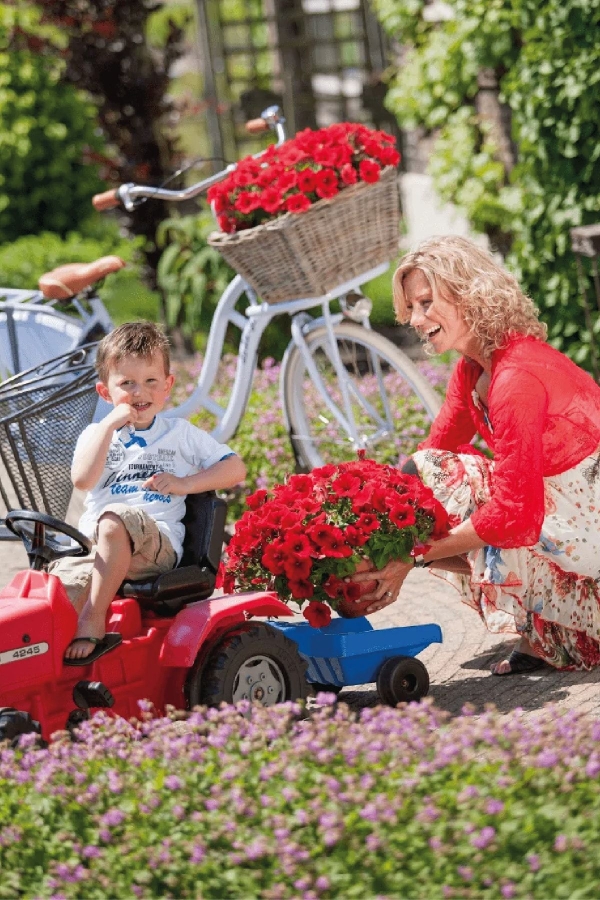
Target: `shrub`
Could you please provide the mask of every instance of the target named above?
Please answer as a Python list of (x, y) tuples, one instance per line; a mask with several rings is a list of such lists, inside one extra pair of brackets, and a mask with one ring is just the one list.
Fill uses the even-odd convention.
[(60, 57), (42, 52), (44, 41), (32, 34), (45, 31), (36, 21), (40, 14), (28, 7), (17, 13), (5, 3), (0, 11), (0, 242), (11, 241), (24, 234), (53, 231), (63, 235), (79, 226), (88, 215), (90, 198), (103, 187), (95, 167), (84, 164), (84, 150), (100, 151), (103, 145), (96, 132), (94, 107), (82, 92), (60, 81), (65, 66)]
[(50, 232), (22, 237), (0, 249), (0, 286), (36, 290), (39, 277), (44, 273), (60, 265), (73, 262), (90, 262), (103, 255), (115, 254), (122, 257), (128, 264), (126, 268), (108, 277), (99, 289), (99, 294), (116, 324), (136, 318), (156, 319), (158, 314), (158, 296), (145, 287), (141, 279), (141, 267), (140, 254), (143, 239), (127, 240), (122, 238), (116, 225), (108, 220), (89, 220), (79, 232), (70, 232), (63, 238)]
[(428, 703), (397, 709), (364, 709), (358, 716), (323, 694), (309, 718), (299, 718), (301, 707), (289, 704), (265, 709), (244, 704), (150, 720), (148, 712), (130, 723), (100, 713), (79, 729), (79, 741), (59, 740), (43, 751), (26, 747), (0, 750), (0, 897), (129, 898), (342, 898), (547, 898), (597, 896), (600, 862), (596, 851), (600, 837), (600, 724), (550, 706), (526, 719), (520, 710), (505, 715), (489, 710), (476, 717), (468, 711), (451, 721)]
[(157, 244), (162, 250), (157, 269), (157, 281), (165, 296), (166, 322), (169, 328), (179, 327), (187, 337), (193, 338), (200, 332), (208, 329), (218, 301), (222, 293), (235, 274), (218, 252), (209, 246), (206, 241), (208, 234), (217, 227), (211, 212), (204, 212), (197, 215), (171, 217), (159, 224), (157, 231)]

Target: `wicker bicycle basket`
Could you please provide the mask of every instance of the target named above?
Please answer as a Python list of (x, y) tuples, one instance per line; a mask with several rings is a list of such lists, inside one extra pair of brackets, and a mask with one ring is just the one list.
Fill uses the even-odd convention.
[(343, 190), (331, 200), (320, 200), (302, 214), (287, 213), (277, 219), (234, 234), (213, 232), (207, 240), (256, 292), (261, 299), (269, 303), (276, 303), (299, 298), (319, 297), (366, 271), (392, 259), (398, 253), (400, 210), (396, 168), (384, 168), (379, 181), (373, 184), (359, 183)]

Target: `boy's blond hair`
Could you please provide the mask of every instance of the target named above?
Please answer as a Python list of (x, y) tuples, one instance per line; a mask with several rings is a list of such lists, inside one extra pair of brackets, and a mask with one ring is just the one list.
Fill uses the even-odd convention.
[(134, 356), (149, 360), (157, 351), (162, 354), (166, 375), (170, 374), (170, 357), (169, 342), (167, 338), (154, 323), (147, 321), (140, 321), (123, 324), (115, 329), (102, 339), (98, 348), (95, 365), (100, 379), (105, 385), (108, 381), (111, 368), (128, 356)]

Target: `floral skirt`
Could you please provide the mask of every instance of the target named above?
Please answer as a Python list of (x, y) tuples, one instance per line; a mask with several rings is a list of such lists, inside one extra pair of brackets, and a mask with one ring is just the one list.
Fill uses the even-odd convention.
[[(444, 574), (446, 578), (461, 591), (464, 601), (478, 612), (491, 633), (516, 632), (526, 638), (544, 660), (558, 669), (589, 669), (600, 664), (600, 449), (567, 472), (545, 479), (545, 516), (539, 542), (531, 547), (504, 549), (489, 546), (467, 553), (472, 575)], [(464, 520), (489, 499), (495, 463), (482, 456), (429, 449), (415, 452), (413, 458), (420, 475), (449, 513)]]

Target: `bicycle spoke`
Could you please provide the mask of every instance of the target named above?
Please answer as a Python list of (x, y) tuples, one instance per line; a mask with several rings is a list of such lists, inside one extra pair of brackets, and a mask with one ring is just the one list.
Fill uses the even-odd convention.
[[(316, 383), (298, 352), (295, 365), (290, 368), (287, 394), (288, 415), (292, 428), (292, 440), (305, 465), (317, 465), (323, 462), (350, 460), (356, 457), (357, 449), (365, 449), (370, 457), (394, 465), (415, 450), (418, 443), (422, 440), (439, 405), (439, 399), (409, 360), (394, 346), (380, 336), (360, 327), (341, 324), (335, 327), (337, 349), (342, 360), (345, 379), (345, 403), (333, 363), (325, 330), (319, 330), (309, 342), (311, 359), (320, 376)], [(351, 416), (352, 428), (347, 424)]]

